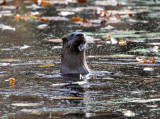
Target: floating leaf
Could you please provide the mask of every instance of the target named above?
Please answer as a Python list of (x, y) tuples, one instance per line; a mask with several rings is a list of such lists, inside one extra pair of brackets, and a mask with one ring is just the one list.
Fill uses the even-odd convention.
[(153, 71), (155, 69), (148, 67), (146, 67), (142, 70), (145, 71)]
[(10, 83), (13, 84), (15, 83), (15, 79), (14, 78), (10, 78)]
[(160, 98), (157, 98), (153, 99), (147, 99), (137, 100), (129, 101), (131, 102), (142, 103), (146, 103), (151, 102), (160, 101)]
[(130, 18), (131, 17), (134, 15), (131, 13), (128, 14)]
[(146, 105), (146, 107), (156, 108), (158, 106), (156, 105)]
[(12, 106), (25, 107), (30, 107), (41, 106), (43, 104), (37, 103), (13, 103)]
[(42, 64), (44, 65), (41, 65), (37, 66), (42, 68), (45, 67), (51, 67), (56, 65), (54, 64)]
[(151, 52), (155, 52), (155, 53), (159, 52), (159, 47), (158, 46), (154, 46), (151, 50)]
[(83, 3), (83, 4), (87, 2), (87, 0), (77, 0), (78, 3)]
[[(114, 27), (110, 25), (109, 25), (106, 27), (100, 29), (105, 30), (103, 29), (107, 30), (114, 29)], [(102, 22), (101, 24), (103, 24)]]
[(54, 87), (58, 87), (68, 85), (70, 83), (60, 83), (58, 84), (53, 84), (50, 86)]
[(7, 1), (6, 3), (6, 0), (3, 0), (1, 4), (0, 2), (0, 5), (6, 5)]
[(155, 63), (155, 59), (154, 61), (153, 57), (149, 57), (149, 61), (142, 58), (143, 59), (141, 59), (137, 57), (136, 58), (137, 62), (142, 63), (149, 63), (154, 64)]
[(18, 49), (23, 50), (29, 48), (31, 46), (25, 45), (23, 46), (22, 46)]
[(62, 39), (45, 39), (46, 42), (51, 43), (62, 43)]
[(61, 49), (63, 47), (61, 46), (54, 46), (53, 49)]
[(93, 76), (89, 79), (96, 79), (96, 76)]
[(6, 6), (7, 5), (3, 6), (2, 5), (2, 9), (6, 9), (13, 10), (17, 8), (17, 7), (12, 5)]
[(51, 20), (48, 18), (41, 18), (40, 20), (43, 22), (49, 22)]
[(150, 60), (152, 64), (155, 64), (155, 59), (154, 61), (153, 57), (149, 57), (149, 61)]
[(118, 45), (122, 46), (127, 45), (126, 42), (127, 41), (124, 41), (123, 39), (119, 41), (118, 44)]
[(59, 13), (57, 14), (61, 16), (66, 16), (76, 14), (74, 12), (62, 11)]
[(49, 1), (42, 0), (38, 0), (38, 5), (45, 6), (50, 6), (51, 4), (51, 2)]
[(40, 20), (44, 22), (53, 21), (51, 20), (56, 21), (68, 21), (69, 19), (65, 17), (55, 16), (51, 16), (53, 17), (42, 17)]
[(71, 20), (72, 22), (76, 22), (80, 21), (83, 22), (83, 18), (81, 18), (78, 16), (76, 17), (72, 17)]
[(2, 24), (0, 24), (0, 28), (3, 30), (10, 30), (15, 31), (17, 29), (10, 26)]
[(26, 6), (27, 9), (31, 9), (35, 10), (44, 8), (44, 7), (36, 5), (37, 4), (33, 4), (29, 6)]
[(117, 44), (119, 42), (114, 38), (109, 39), (111, 40), (111, 44)]
[(124, 112), (123, 110), (124, 116), (130, 117), (135, 116), (135, 112), (134, 114), (133, 112), (129, 110), (125, 110)]
[(37, 28), (41, 30), (43, 30), (47, 28), (49, 26), (46, 24), (40, 24), (42, 25), (38, 25)]

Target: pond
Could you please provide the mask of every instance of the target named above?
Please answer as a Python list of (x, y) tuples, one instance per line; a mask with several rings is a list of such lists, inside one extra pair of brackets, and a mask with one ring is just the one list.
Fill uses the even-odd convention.
[[(150, 119), (159, 118), (160, 114), (160, 71), (160, 55), (159, 51), (160, 39), (160, 1), (156, 0), (88, 0), (82, 0), (52, 0), (48, 1), (42, 0), (37, 1), (35, 0), (9, 0), (5, 1), (1, 0), (0, 11), (0, 99), (0, 119), (37, 119), (56, 118), (65, 119), (72, 118), (76, 119), (85, 118), (111, 119), (140, 118)], [(89, 43), (86, 51), (87, 63), (92, 72), (88, 75), (84, 76), (61, 76), (60, 72), (61, 58), (62, 38), (67, 34), (76, 31), (80, 31), (86, 34), (89, 39), (93, 40), (93, 43)], [(10, 84), (10, 78), (15, 78), (15, 83)]]

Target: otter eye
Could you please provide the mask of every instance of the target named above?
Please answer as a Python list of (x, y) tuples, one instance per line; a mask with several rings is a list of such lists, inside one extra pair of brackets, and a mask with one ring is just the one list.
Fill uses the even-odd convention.
[(71, 37), (75, 36), (73, 35), (75, 34), (71, 34)]

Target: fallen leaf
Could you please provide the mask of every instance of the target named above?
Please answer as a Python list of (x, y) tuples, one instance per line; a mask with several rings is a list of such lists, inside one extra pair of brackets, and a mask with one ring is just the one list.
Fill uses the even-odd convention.
[(159, 47), (158, 46), (154, 46), (151, 50), (151, 52), (157, 52), (155, 53), (159, 52)]
[(26, 6), (27, 9), (33, 9), (34, 10), (43, 9), (44, 7), (34, 4), (33, 4), (29, 6)]
[(13, 84), (15, 83), (15, 79), (14, 78), (10, 78), (10, 83)]
[(150, 60), (152, 64), (155, 64), (155, 59), (154, 61), (153, 57), (149, 57), (149, 61)]
[(111, 40), (111, 44), (117, 44), (118, 43), (117, 39), (113, 38), (109, 39)]
[(79, 21), (75, 22), (76, 24), (86, 28), (93, 27), (98, 27), (98, 25), (90, 23), (91, 22), (84, 22)]
[(38, 29), (43, 30), (47, 28), (49, 26), (46, 24), (41, 24), (37, 26)]
[(142, 103), (146, 103), (151, 102), (160, 101), (160, 98), (157, 98), (153, 99), (148, 99), (136, 100), (131, 101), (129, 102)]
[(124, 41), (123, 39), (119, 41), (118, 44), (118, 45), (122, 46), (127, 45), (126, 42), (127, 41)]
[(11, 10), (3, 10), (5, 11), (0, 11), (0, 14), (3, 16), (12, 16), (13, 14)]
[(117, 19), (121, 19), (121, 16), (119, 14), (115, 14), (117, 15), (115, 16)]
[(0, 5), (6, 5), (7, 1), (6, 3), (6, 0), (3, 0), (1, 4), (0, 2)]
[(74, 12), (62, 11), (61, 12), (57, 14), (60, 16), (66, 16), (76, 14)]
[(2, 9), (4, 9), (13, 10), (17, 8), (16, 6), (11, 5), (5, 6), (7, 5), (3, 6), (2, 5)]
[(89, 79), (96, 79), (96, 76), (93, 76)]
[(142, 63), (147, 63), (154, 64), (155, 63), (155, 59), (154, 61), (153, 57), (149, 57), (149, 61), (144, 59), (145, 58), (141, 58), (141, 59), (137, 57), (136, 58), (137, 62)]
[(153, 71), (155, 69), (148, 67), (146, 67), (142, 70), (145, 71)]
[(40, 20), (43, 22), (49, 22), (51, 20), (47, 18), (41, 18)]
[(29, 48), (31, 46), (25, 45), (18, 48), (21, 50), (23, 50)]
[(124, 112), (123, 110), (124, 116), (130, 117), (135, 116), (135, 112), (134, 114), (133, 112), (129, 110), (125, 110)]
[(83, 3), (83, 4), (87, 2), (87, 0), (77, 0), (78, 3)]
[(95, 4), (99, 6), (119, 6), (117, 5), (121, 6), (119, 5), (125, 5), (125, 3), (124, 2), (118, 3), (115, 1), (96, 1)]
[[(109, 30), (114, 29), (114, 27), (110, 25), (109, 25), (106, 27), (100, 28), (103, 30)], [(101, 24), (102, 24), (102, 23), (101, 22)]]
[(83, 18), (81, 18), (78, 16), (76, 17), (72, 17), (71, 20), (72, 22), (76, 22), (80, 21), (83, 22)]
[(12, 106), (25, 107), (30, 107), (41, 106), (43, 104), (37, 103), (13, 103)]
[(15, 31), (17, 29), (10, 26), (2, 24), (0, 24), (0, 28), (3, 30), (8, 30)]
[(134, 15), (131, 13), (128, 14), (130, 18), (131, 17)]
[(61, 49), (63, 47), (61, 46), (54, 46), (53, 49)]
[(46, 67), (52, 67), (56, 65), (54, 64), (45, 64), (37, 66), (43, 68)]
[(45, 39), (46, 42), (51, 43), (62, 43), (62, 39)]
[(53, 84), (50, 86), (54, 87), (58, 87), (68, 85), (70, 83), (60, 83), (58, 84)]
[(51, 2), (49, 1), (42, 0), (38, 0), (38, 5), (45, 6), (50, 6), (51, 4)]
[(158, 106), (156, 105), (146, 105), (146, 107), (156, 108)]
[(69, 21), (69, 19), (65, 17), (55, 16), (51, 16), (53, 17), (43, 17), (42, 16), (41, 21), (47, 22), (45, 21), (53, 21), (51, 20), (56, 21)]

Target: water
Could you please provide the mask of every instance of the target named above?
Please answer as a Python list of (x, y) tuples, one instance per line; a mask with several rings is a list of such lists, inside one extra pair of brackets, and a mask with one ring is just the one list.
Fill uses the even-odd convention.
[[(159, 55), (159, 41), (160, 37), (159, 30), (160, 27), (159, 22), (159, 8), (160, 2), (151, 0), (133, 0), (129, 1), (123, 0), (117, 0), (110, 1), (104, 0), (105, 3), (101, 4), (103, 1), (89, 0), (87, 4), (79, 4), (72, 2), (68, 4), (60, 4), (49, 6), (35, 10), (26, 8), (26, 7), (34, 4), (28, 1), (22, 2), (10, 1), (4, 6), (0, 6), (0, 25), (0, 40), (0, 111), (0, 118), (5, 119), (21, 118), (30, 119), (30, 118), (34, 119), (59, 118), (64, 119), (73, 118), (77, 119), (82, 118), (103, 118), (112, 119), (137, 118), (158, 119), (160, 115), (159, 110), (160, 110), (159, 77), (160, 77), (159, 70), (159, 64), (160, 60)], [(86, 76), (61, 76), (59, 71), (60, 67), (61, 42), (47, 42), (46, 39), (61, 39), (68, 33), (70, 33), (77, 30), (83, 31), (87, 35), (95, 39), (95, 43), (89, 44), (87, 52), (87, 62), (92, 72), (92, 73)], [(65, 19), (53, 20), (48, 22), (44, 22), (30, 18), (27, 20), (15, 20), (14, 17), (17, 14), (23, 15), (29, 12), (35, 12), (38, 11), (43, 16), (56, 16), (60, 14), (70, 14)], [(89, 27), (81, 26), (71, 22), (70, 19), (75, 16), (79, 16), (85, 19), (90, 19), (93, 26)], [(126, 44), (122, 45), (113, 44), (106, 41), (106, 34), (110, 34), (119, 41), (122, 40), (126, 41)], [(113, 12), (113, 16), (109, 19), (103, 16), (99, 16), (97, 8), (103, 11)], [(149, 63), (137, 62), (136, 57), (143, 58), (149, 61), (148, 58), (152, 56), (157, 63)], [(47, 24), (47, 28), (42, 30), (36, 29), (39, 24)], [(11, 85), (9, 80), (12, 77), (16, 79), (15, 85)], [(106, 18), (106, 24), (100, 24), (100, 22)], [(9, 26), (9, 29), (5, 29), (3, 25)], [(98, 23), (92, 20), (98, 19), (99, 17)], [(85, 9), (87, 8), (92, 6), (92, 9)], [(9, 5), (13, 5), (6, 8), (4, 7)], [(108, 27), (110, 24), (113, 28)], [(13, 8), (17, 5), (17, 9)]]

